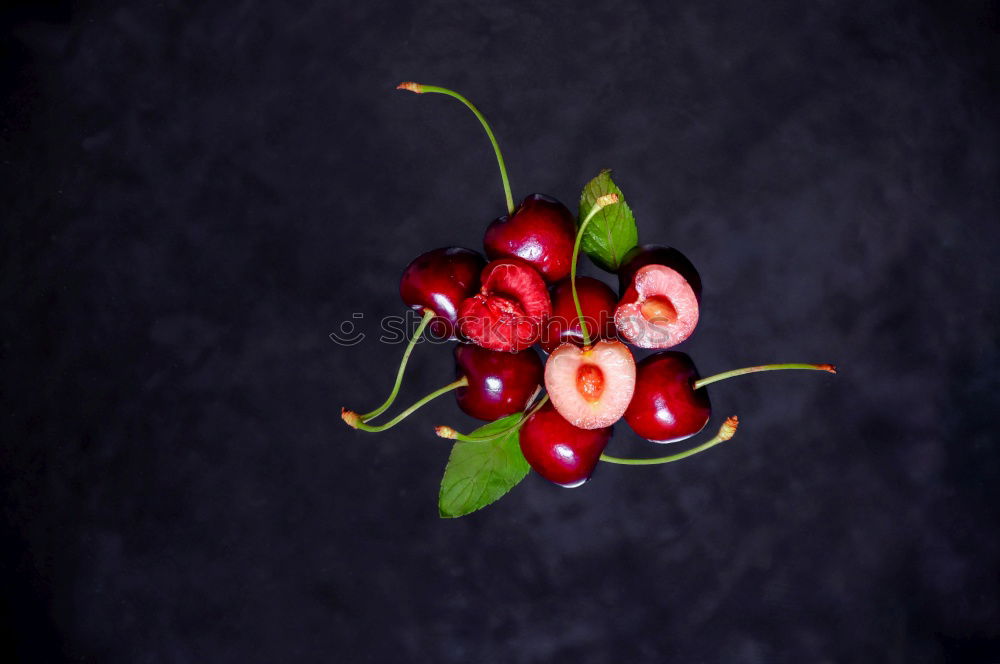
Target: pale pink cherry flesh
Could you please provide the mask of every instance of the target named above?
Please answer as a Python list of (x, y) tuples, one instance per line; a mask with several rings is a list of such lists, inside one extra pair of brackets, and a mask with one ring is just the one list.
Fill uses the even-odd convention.
[(590, 430), (609, 426), (621, 418), (630, 403), (635, 386), (636, 364), (628, 347), (617, 341), (602, 340), (585, 350), (571, 343), (562, 344), (550, 355), (546, 364), (544, 377), (546, 389), (554, 407), (560, 415), (575, 427)]
[(666, 266), (654, 264), (642, 267), (636, 272), (632, 283), (626, 290), (615, 312), (615, 322), (621, 335), (629, 342), (641, 348), (669, 348), (685, 340), (693, 333), (699, 318), (699, 304), (697, 295), (687, 280), (678, 271)]

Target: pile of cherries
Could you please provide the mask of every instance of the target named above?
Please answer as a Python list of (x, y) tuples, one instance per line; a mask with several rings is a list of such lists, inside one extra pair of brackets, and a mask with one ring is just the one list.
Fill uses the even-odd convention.
[[(737, 420), (730, 416), (714, 438), (686, 452), (656, 459), (624, 459), (603, 455), (615, 422), (623, 418), (639, 436), (655, 443), (679, 442), (700, 432), (710, 420), (711, 408), (705, 385), (734, 376), (773, 369), (810, 369), (836, 372), (830, 364), (778, 364), (748, 367), (702, 379), (689, 356), (678, 351), (659, 350), (636, 363), (628, 344), (644, 349), (665, 349), (681, 343), (693, 333), (698, 321), (702, 285), (694, 265), (676, 249), (655, 245), (635, 246), (618, 261), (618, 294), (598, 279), (576, 276), (581, 240), (588, 224), (606, 207), (621, 204), (616, 192), (597, 197), (578, 224), (568, 209), (553, 198), (533, 193), (514, 207), (502, 156), (489, 126), (476, 108), (454, 90), (406, 82), (400, 89), (449, 95), (465, 104), (481, 121), (497, 154), (509, 212), (488, 224), (483, 243), (487, 260), (476, 251), (457, 247), (437, 248), (414, 259), (403, 272), (399, 292), (404, 303), (421, 314), (421, 321), (404, 354), (391, 394), (381, 406), (364, 415), (343, 408), (342, 419), (357, 430), (376, 432), (389, 429), (429, 400), (453, 390), (459, 407), (470, 416), (488, 421), (523, 412), (507, 432), (518, 430), (521, 451), (532, 468), (548, 480), (565, 487), (579, 486), (591, 476), (599, 460), (637, 466), (682, 459), (734, 436)], [(428, 395), (383, 425), (369, 424), (394, 403), (412, 347), (428, 327), (433, 336), (458, 340), (454, 350), (456, 380)], [(497, 438), (460, 434), (450, 427), (437, 427), (438, 436), (468, 442)], [(548, 356), (544, 366), (534, 346), (538, 345)]]

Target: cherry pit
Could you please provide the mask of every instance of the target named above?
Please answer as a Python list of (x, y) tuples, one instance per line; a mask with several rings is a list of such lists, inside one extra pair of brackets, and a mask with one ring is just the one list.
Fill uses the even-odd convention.
[[(452, 391), (462, 412), (488, 423), (465, 435), (450, 426), (437, 426), (436, 435), (454, 441), (438, 497), (441, 517), (461, 516), (495, 502), (532, 471), (558, 486), (577, 487), (589, 480), (601, 462), (628, 466), (665, 464), (687, 458), (733, 438), (739, 421), (734, 415), (725, 419), (715, 436), (683, 452), (652, 458), (623, 458), (604, 454), (621, 419), (638, 437), (655, 444), (677, 443), (698, 435), (713, 415), (706, 386), (728, 378), (761, 371), (797, 369), (837, 372), (832, 364), (790, 363), (750, 366), (702, 378), (688, 354), (671, 349), (693, 336), (701, 314), (702, 280), (691, 261), (674, 247), (639, 243), (635, 218), (607, 170), (584, 186), (577, 216), (552, 196), (534, 193), (515, 204), (502, 154), (487, 119), (465, 97), (444, 87), (402, 82), (397, 89), (450, 96), (465, 105), (481, 123), (494, 150), (502, 179), (506, 211), (484, 227), (483, 254), (468, 248), (443, 246), (418, 256), (403, 270), (399, 290), (402, 301), (422, 317), (404, 352), (391, 392), (381, 405), (365, 414), (342, 408), (342, 419), (355, 430), (376, 433), (392, 428), (428, 402)], [(381, 424), (373, 423), (396, 402), (410, 355), (425, 330), (437, 338), (454, 340), (455, 380), (434, 391)], [(582, 251), (600, 268), (617, 275), (617, 292), (598, 278), (576, 276)], [(640, 359), (635, 348), (653, 351)]]

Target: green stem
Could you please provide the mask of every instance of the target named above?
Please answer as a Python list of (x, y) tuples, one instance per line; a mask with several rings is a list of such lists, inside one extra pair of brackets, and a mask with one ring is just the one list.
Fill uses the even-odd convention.
[(367, 422), (381, 414), (393, 404), (398, 394), (409, 357), (417, 341), (422, 335), (427, 326), (436, 314), (432, 311), (428, 310), (424, 314), (419, 325), (410, 340), (405, 350), (400, 364), (398, 370), (395, 383), (387, 399), (377, 408), (370, 412), (359, 416), (362, 422)]
[(477, 436), (462, 434), (449, 427), (442, 426), (436, 427), (436, 431), (437, 435), (443, 438), (452, 439), (465, 442), (483, 442), (503, 437), (521, 428), (522, 425), (549, 400), (549, 396), (546, 394), (528, 410), (527, 410), (517, 422), (509, 427), (499, 432), (483, 436)]
[(713, 383), (737, 376), (758, 372), (780, 370), (815, 370), (826, 371), (830, 373), (837, 373), (836, 367), (831, 364), (783, 363), (785, 364), (775, 364), (755, 366), (728, 371), (697, 380), (693, 385), (695, 390)]
[(613, 457), (602, 454), (599, 459), (606, 462), (623, 465), (654, 465), (668, 463), (684, 459), (704, 451), (720, 443), (730, 440), (735, 433), (738, 423), (736, 416), (732, 416), (726, 420), (715, 437), (698, 446), (677, 454), (659, 458), (639, 459), (632, 459)]
[(598, 212), (609, 205), (617, 203), (619, 199), (617, 194), (611, 193), (600, 197), (595, 201), (594, 205), (581, 223), (575, 241), (571, 264), (571, 288), (575, 309), (580, 321), (582, 340), (585, 348), (591, 346), (591, 341), (578, 296), (576, 285), (576, 275), (578, 259), (582, 238), (586, 227)]
[(495, 151), (505, 194), (508, 214), (513, 216), (515, 208), (504, 160), (493, 131), (485, 118), (477, 108), (462, 95), (452, 90), (442, 87), (410, 82), (403, 82), (396, 89), (403, 89), (418, 93), (434, 93), (446, 95), (454, 98), (461, 102), (477, 117), (484, 129)]
[(423, 397), (391, 420), (379, 426), (373, 426), (363, 423), (357, 414), (342, 408), (342, 417), (348, 425), (359, 430), (375, 433), (384, 431), (394, 426), (421, 407), (439, 396), (448, 392), (468, 385), (468, 377), (463, 377)]

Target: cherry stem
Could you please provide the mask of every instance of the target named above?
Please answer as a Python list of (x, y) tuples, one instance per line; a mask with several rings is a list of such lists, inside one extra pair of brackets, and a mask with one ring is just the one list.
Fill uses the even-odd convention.
[(511, 426), (496, 433), (483, 436), (468, 435), (460, 433), (450, 427), (442, 426), (436, 427), (435, 430), (438, 436), (443, 438), (456, 440), (464, 442), (483, 442), (500, 438), (520, 429), (529, 417), (539, 410), (549, 400), (549, 396), (546, 394), (537, 402), (531, 407), (523, 413), (521, 418)]
[(393, 404), (398, 394), (409, 357), (417, 341), (422, 335), (425, 329), (430, 322), (436, 315), (433, 311), (429, 310), (424, 313), (419, 325), (416, 329), (405, 350), (400, 364), (398, 370), (395, 383), (388, 397), (379, 407), (368, 413), (359, 416), (362, 422), (367, 422), (381, 414)]
[(592, 219), (605, 207), (619, 202), (619, 197), (614, 193), (609, 193), (596, 199), (594, 205), (580, 224), (575, 241), (571, 264), (571, 290), (575, 308), (580, 322), (582, 339), (584, 348), (591, 346), (591, 341), (578, 296), (576, 285), (576, 277), (578, 258), (582, 239), (585, 229)]
[(735, 434), (738, 424), (738, 419), (735, 415), (725, 420), (716, 436), (702, 444), (680, 453), (664, 457), (644, 459), (633, 459), (613, 457), (602, 454), (599, 460), (611, 463), (623, 465), (654, 465), (668, 463), (681, 460), (704, 451), (720, 443), (730, 440)]
[(346, 409), (342, 409), (342, 419), (350, 426), (359, 430), (375, 433), (384, 431), (394, 426), (427, 403), (444, 394), (458, 388), (468, 386), (468, 377), (463, 377), (423, 397), (391, 420), (379, 426), (372, 426), (362, 422), (359, 416), (355, 413)]
[(493, 131), (485, 118), (477, 108), (462, 95), (452, 90), (446, 88), (411, 82), (403, 82), (397, 86), (397, 89), (407, 90), (418, 94), (427, 93), (443, 94), (455, 98), (461, 102), (477, 117), (484, 129), (495, 151), (505, 194), (508, 214), (513, 216), (515, 208), (504, 160)]
[(837, 374), (836, 366), (829, 364), (785, 363), (783, 364), (773, 364), (748, 367), (724, 372), (700, 379), (692, 383), (695, 390), (713, 383), (734, 377), (757, 372), (780, 370), (817, 370)]

